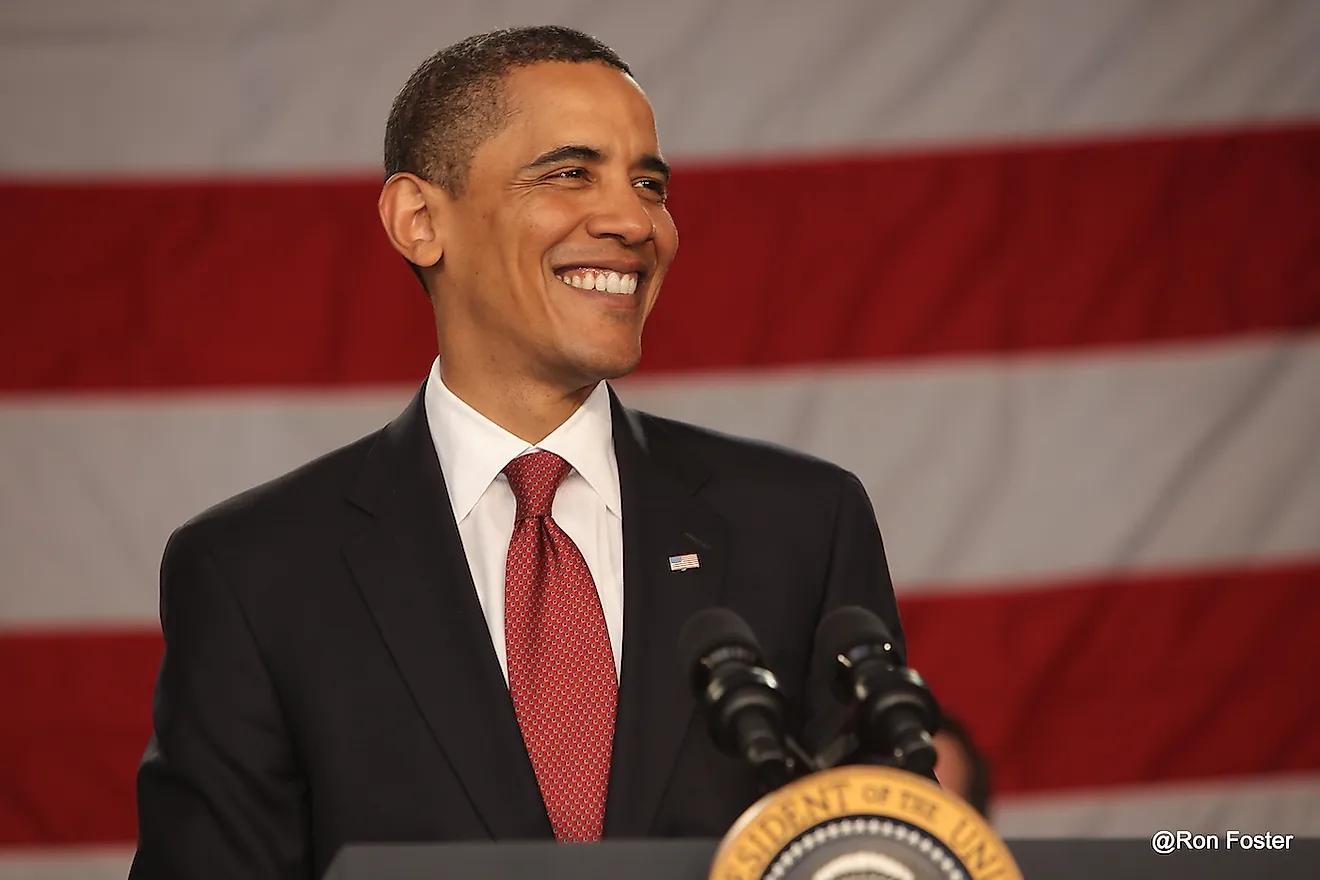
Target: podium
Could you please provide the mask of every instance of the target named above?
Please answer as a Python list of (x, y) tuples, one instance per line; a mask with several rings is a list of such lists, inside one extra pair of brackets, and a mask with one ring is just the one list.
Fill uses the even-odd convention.
[[(333, 861), (323, 880), (523, 880), (527, 878), (559, 880), (706, 880), (718, 840), (631, 840), (582, 845), (563, 845), (552, 842), (468, 843), (346, 846)], [(1009, 841), (1025, 880), (1158, 880), (1185, 878), (1201, 880), (1235, 880), (1241, 877), (1268, 877), (1275, 880), (1314, 880), (1320, 860), (1320, 840), (1296, 841), (1290, 852), (1187, 852), (1165, 857), (1152, 854), (1148, 840)]]
[(915, 880), (1144, 880), (1236, 880), (1240, 877), (1268, 877), (1272, 880), (1315, 880), (1320, 862), (1320, 840), (1291, 839), (1288, 848), (1204, 847), (1162, 855), (1152, 849), (1152, 839), (1003, 840), (979, 813), (926, 778), (892, 768), (856, 764), (818, 771), (783, 785), (748, 808), (721, 839), (611, 839), (589, 844), (560, 844), (553, 841), (465, 842), (403, 845), (346, 845), (325, 873), (325, 880), (570, 880), (842, 880), (862, 877)]

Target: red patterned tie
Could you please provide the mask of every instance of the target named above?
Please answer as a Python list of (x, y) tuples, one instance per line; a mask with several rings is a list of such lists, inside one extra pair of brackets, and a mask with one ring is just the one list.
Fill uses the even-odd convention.
[(554, 453), (542, 451), (517, 457), (503, 469), (518, 504), (506, 565), (505, 628), (509, 687), (515, 711), (553, 829), (559, 841), (592, 841), (601, 838), (611, 757), (618, 687), (612, 651), (597, 589), (580, 550), (550, 516), (556, 490), (572, 466)]

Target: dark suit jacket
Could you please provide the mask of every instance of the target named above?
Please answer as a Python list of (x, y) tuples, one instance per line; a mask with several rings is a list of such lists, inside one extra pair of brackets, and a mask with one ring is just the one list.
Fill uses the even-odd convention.
[[(419, 395), (387, 428), (205, 512), (175, 532), (165, 549), (161, 577), (161, 615), (166, 647), (155, 696), (154, 731), (138, 776), (139, 842), (130, 878), (145, 880), (319, 878), (341, 845), (351, 842), (550, 838), (552, 833), (466, 562)], [(747, 769), (712, 746), (676, 659), (677, 632), (692, 613), (717, 604), (733, 608), (752, 625), (788, 698), (793, 728), (825, 728), (838, 714), (828, 691), (829, 658), (813, 657), (815, 624), (831, 607), (861, 603), (879, 613), (897, 636), (901, 632), (879, 532), (866, 493), (854, 475), (808, 456), (628, 410), (611, 397), (624, 517), (624, 637), (621, 686), (604, 836), (720, 836), (758, 795)], [(668, 556), (696, 552), (700, 568), (673, 573)]]

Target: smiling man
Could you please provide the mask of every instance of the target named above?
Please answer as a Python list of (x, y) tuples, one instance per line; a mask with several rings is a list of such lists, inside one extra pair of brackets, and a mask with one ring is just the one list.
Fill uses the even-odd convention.
[(679, 245), (665, 197), (670, 182), (649, 103), (622, 59), (596, 39), (565, 28), (539, 26), (482, 34), (440, 51), (417, 70), (397, 97), (388, 122), (379, 210), (385, 234), (421, 280), (434, 312), (439, 356), (413, 402), (385, 429), (199, 515), (172, 535), (161, 568), (161, 608), (166, 647), (155, 698), (155, 730), (139, 772), (139, 843), (132, 878), (319, 877), (340, 847), (348, 842), (721, 835), (758, 794), (751, 772), (711, 744), (676, 661), (676, 635), (692, 613), (719, 604), (735, 609), (753, 625), (788, 697), (790, 725), (811, 743), (832, 732), (831, 659), (812, 653), (816, 622), (840, 604), (865, 604), (901, 633), (880, 536), (866, 494), (851, 473), (807, 456), (640, 413), (623, 406), (605, 380), (629, 374), (641, 359), (643, 327)]

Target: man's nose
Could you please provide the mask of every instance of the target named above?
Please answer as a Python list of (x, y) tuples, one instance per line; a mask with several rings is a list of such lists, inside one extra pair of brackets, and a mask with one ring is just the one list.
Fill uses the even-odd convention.
[(588, 233), (595, 237), (612, 237), (629, 246), (642, 244), (655, 236), (654, 220), (644, 201), (645, 196), (628, 180), (600, 187), (600, 200), (586, 225)]

